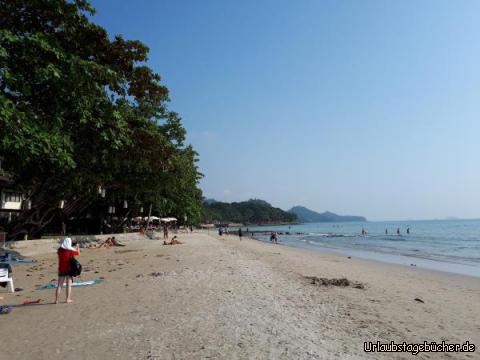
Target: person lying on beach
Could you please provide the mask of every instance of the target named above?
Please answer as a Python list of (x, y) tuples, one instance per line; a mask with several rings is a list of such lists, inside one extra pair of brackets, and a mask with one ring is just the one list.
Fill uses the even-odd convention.
[(103, 243), (98, 246), (98, 248), (103, 248), (101, 247), (109, 248), (114, 245), (112, 243), (112, 242), (110, 237), (106, 239)]
[(116, 241), (115, 237), (111, 237), (113, 238), (106, 238), (108, 239), (97, 248), (99, 248), (106, 247), (104, 248), (109, 248), (115, 246), (127, 246), (124, 244), (122, 244)]
[(117, 241), (116, 240), (114, 236), (113, 238), (112, 236), (111, 241), (112, 246), (125, 246), (125, 244), (122, 244)]
[(183, 242), (181, 242), (175, 238), (177, 237), (175, 235), (170, 242), (168, 242), (164, 241), (163, 245), (172, 245), (183, 244)]

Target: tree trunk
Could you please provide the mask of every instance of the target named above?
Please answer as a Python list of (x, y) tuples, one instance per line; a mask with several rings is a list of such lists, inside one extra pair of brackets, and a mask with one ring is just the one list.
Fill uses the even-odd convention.
[[(90, 196), (83, 197), (66, 201), (65, 205), (63, 209), (59, 209), (48, 204), (44, 203), (36, 206), (30, 210), (23, 213), (18, 219), (18, 223), (11, 231), (8, 235), (8, 239), (11, 240), (22, 238), (26, 235), (30, 238), (34, 238), (38, 236), (42, 230), (52, 222), (57, 216), (61, 218), (63, 222), (74, 214), (81, 214), (93, 203), (94, 199)], [(67, 229), (62, 227), (62, 232)]]

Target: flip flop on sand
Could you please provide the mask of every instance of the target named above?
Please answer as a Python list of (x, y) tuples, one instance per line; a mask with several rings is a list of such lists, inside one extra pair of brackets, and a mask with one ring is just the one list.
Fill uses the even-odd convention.
[(42, 301), (42, 299), (39, 299), (35, 300), (27, 300), (23, 302), (23, 305), (25, 305), (40, 304)]

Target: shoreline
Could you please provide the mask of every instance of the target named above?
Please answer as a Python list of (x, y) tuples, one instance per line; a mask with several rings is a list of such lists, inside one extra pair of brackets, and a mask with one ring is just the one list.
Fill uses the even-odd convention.
[[(278, 244), (272, 244), (268, 241), (260, 239), (247, 237), (247, 239), (274, 246), (278, 245), (301, 253), (307, 255), (311, 255), (316, 253), (319, 255), (333, 256), (339, 259), (347, 259), (365, 263), (366, 264), (376, 265), (402, 269), (402, 270), (411, 269), (418, 272), (424, 272), (437, 276), (459, 277), (468, 279), (477, 280), (480, 275), (474, 275), (466, 273), (456, 272), (421, 266), (412, 266), (408, 264), (408, 259), (417, 260), (426, 260), (441, 264), (448, 263), (446, 262), (436, 261), (428, 259), (416, 258), (400, 255), (397, 256), (405, 259), (406, 263), (386, 261), (388, 260), (382, 260), (382, 255), (387, 255), (384, 257), (389, 257), (390, 254), (386, 254), (364, 251), (369, 254), (365, 256), (360, 256), (361, 250), (351, 249), (340, 249), (321, 246), (304, 247), (300, 246), (293, 246), (280, 241)], [(238, 241), (238, 235), (228, 234), (227, 237), (236, 238)], [(376, 257), (374, 256), (378, 254), (381, 256)], [(218, 237), (218, 235), (213, 236)]]
[[(279, 242), (280, 245), (295, 249), (299, 249), (316, 252), (324, 252), (334, 254), (340, 256), (348, 256), (367, 261), (390, 265), (396, 265), (407, 268), (411, 267), (434, 272), (441, 273), (465, 276), (475, 278), (480, 278), (480, 267), (447, 261), (433, 260), (428, 258), (408, 256), (399, 254), (392, 254), (354, 249), (343, 249), (316, 245), (308, 246), (297, 246)], [(253, 237), (254, 240), (266, 243), (269, 242)], [(455, 271), (452, 271), (452, 266)]]
[[(411, 353), (365, 353), (362, 345), (366, 341), (421, 343), (428, 341), (462, 343), (468, 340), (478, 346), (480, 341), (480, 283), (476, 278), (371, 261), (334, 254), (276, 245), (232, 235), (222, 237), (202, 231), (176, 234), (183, 245), (164, 246), (157, 240), (124, 239), (125, 247), (106, 250), (82, 249), (78, 259), (85, 268), (81, 281), (103, 278), (104, 283), (73, 289), (74, 304), (51, 305), (55, 291), (35, 289), (56, 277), (56, 255), (52, 249), (39, 247), (36, 255), (29, 249), (31, 256), (38, 261), (30, 265), (15, 265), (13, 275), (16, 286), (25, 290), (14, 294), (1, 291), (2, 302), (17, 305), (26, 300), (44, 299), (41, 305), (15, 306), (12, 313), (1, 318), (9, 332), (9, 340), (2, 349), (8, 359), (75, 359), (80, 358), (137, 359), (319, 359), (330, 358), (363, 359), (406, 359)], [(329, 279), (347, 278), (352, 284), (361, 284), (363, 288), (313, 285), (311, 276)], [(452, 354), (457, 359), (470, 359), (468, 352)], [(75, 336), (65, 336), (71, 326), (75, 323)], [(429, 354), (419, 354), (419, 358), (427, 358)]]
[[(352, 231), (352, 225), (341, 230), (334, 228), (322, 228), (323, 223), (315, 223), (312, 228), (300, 227), (291, 227), (253, 228), (254, 236), (261, 241), (268, 241), (268, 232), (274, 231), (278, 233), (282, 242), (288, 246), (299, 248), (304, 248), (315, 251), (332, 251), (336, 253), (364, 258), (377, 261), (408, 266), (416, 266), (437, 271), (461, 274), (468, 276), (480, 277), (480, 265), (478, 255), (478, 247), (474, 248), (475, 242), (461, 240), (455, 243), (448, 236), (448, 232), (440, 235), (437, 233), (434, 241), (425, 241), (426, 231), (430, 231), (422, 221), (418, 223), (418, 232), (414, 234), (398, 236), (392, 235), (383, 235), (378, 226), (372, 230), (373, 234), (364, 238)], [(467, 240), (473, 235), (467, 231), (464, 235)], [(470, 252), (465, 252), (468, 247), (472, 247)]]

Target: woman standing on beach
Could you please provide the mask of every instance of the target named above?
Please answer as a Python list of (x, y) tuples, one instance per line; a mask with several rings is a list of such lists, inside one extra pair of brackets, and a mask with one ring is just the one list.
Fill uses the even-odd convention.
[(56, 292), (55, 304), (58, 304), (60, 292), (65, 280), (67, 281), (66, 300), (67, 303), (71, 303), (74, 301), (71, 299), (72, 277), (71, 260), (75, 255), (79, 255), (79, 249), (77, 244), (76, 248), (72, 247), (72, 242), (71, 238), (67, 237), (62, 241), (59, 249), (57, 251), (59, 261), (58, 276), (58, 282)]

